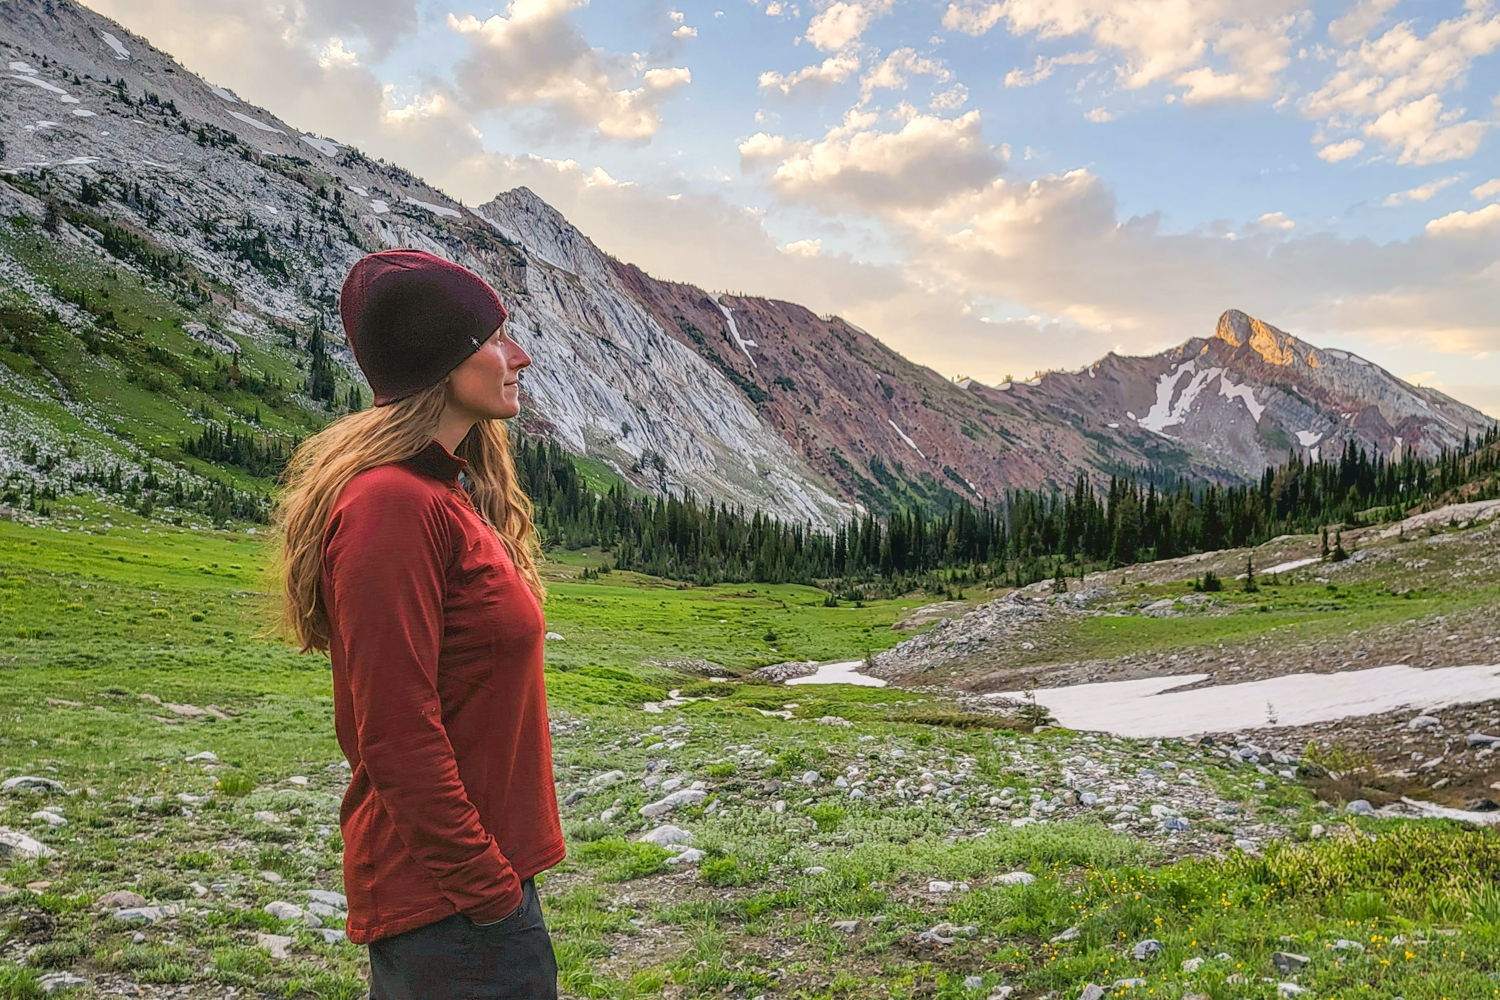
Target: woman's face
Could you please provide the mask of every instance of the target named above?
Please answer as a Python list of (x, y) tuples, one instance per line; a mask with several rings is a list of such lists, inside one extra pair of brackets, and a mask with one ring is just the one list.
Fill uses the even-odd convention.
[(452, 371), (449, 376), (448, 401), (451, 406), (473, 415), (475, 419), (510, 419), (520, 412), (519, 385), (520, 370), (531, 363), (529, 356), (506, 332), (503, 322), (478, 350)]

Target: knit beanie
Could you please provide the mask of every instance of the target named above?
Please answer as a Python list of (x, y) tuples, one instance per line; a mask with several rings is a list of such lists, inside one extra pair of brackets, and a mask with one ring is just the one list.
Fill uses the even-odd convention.
[(465, 268), (421, 250), (391, 249), (368, 254), (354, 264), (341, 287), (340, 310), (346, 337), (359, 366), (374, 391), (374, 406), (387, 405), (434, 385), (482, 346), (508, 315), (494, 290), (481, 278)]

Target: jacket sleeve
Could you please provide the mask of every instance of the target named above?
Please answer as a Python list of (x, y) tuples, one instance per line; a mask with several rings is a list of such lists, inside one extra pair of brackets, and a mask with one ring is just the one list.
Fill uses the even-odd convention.
[(523, 896), (519, 878), (482, 822), (462, 783), (451, 744), (443, 723), (437, 687), (437, 668), (443, 631), (445, 575), (453, 545), (453, 528), (439, 498), (407, 482), (378, 478), (350, 485), (357, 491), (341, 501), (324, 534), (324, 558), (331, 591), (328, 607), (332, 628), (344, 643), (358, 749), (369, 780), (412, 857), (426, 868), (454, 907), (479, 923), (499, 919), (516, 910)]

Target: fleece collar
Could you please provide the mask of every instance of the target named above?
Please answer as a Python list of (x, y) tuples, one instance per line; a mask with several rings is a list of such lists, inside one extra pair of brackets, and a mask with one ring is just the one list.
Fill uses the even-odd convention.
[(467, 460), (453, 454), (437, 439), (433, 438), (423, 450), (405, 461), (420, 472), (451, 485), (458, 485), (458, 475), (468, 464)]

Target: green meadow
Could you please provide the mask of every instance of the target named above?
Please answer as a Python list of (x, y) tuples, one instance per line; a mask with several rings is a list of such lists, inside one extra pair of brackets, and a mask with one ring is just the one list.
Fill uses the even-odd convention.
[[(1473, 999), (1500, 995), (1500, 837), (1456, 824), (1360, 819), (1318, 802), (1299, 780), (1236, 768), (1195, 742), (1111, 740), (971, 712), (935, 694), (893, 689), (746, 684), (737, 678), (760, 665), (795, 659), (858, 659), (902, 639), (890, 626), (924, 597), (824, 608), (824, 591), (791, 585), (690, 586), (619, 572), (577, 580), (598, 553), (559, 553), (548, 564), (548, 692), (560, 797), (585, 790), (562, 810), (570, 857), (538, 879), (567, 997), (1078, 998), (1090, 982), (1119, 997)], [(268, 635), (264, 537), (181, 530), (117, 516), (107, 529), (94, 517), (65, 531), (0, 521), (0, 778), (31, 774), (60, 782), (68, 791), (0, 793), (0, 826), (31, 835), (57, 851), (51, 859), (0, 858), (0, 998), (43, 997), (43, 980), (64, 971), (83, 981), (68, 997), (138, 996), (352, 998), (365, 996), (366, 950), (265, 910), (275, 900), (306, 903), (306, 889), (341, 890), (337, 810), (346, 775), (334, 737), (327, 658), (302, 654)], [(1079, 657), (1190, 645), (1284, 628), (1349, 627), (1349, 614), (1385, 619), (1454, 598), (1279, 583), (1222, 617), (1082, 619), (1070, 636)], [(1233, 826), (1220, 814), (1191, 817), (1202, 848), (1113, 828), (1111, 811), (1024, 822), (1065, 785), (1061, 770), (1104, 760), (1128, 778), (1167, 759), (1235, 806), (1235, 815), (1285, 832), (1249, 854), (1212, 839)], [(643, 780), (649, 773), (702, 782), (708, 797), (656, 821), (637, 812), (662, 794)], [(123, 889), (177, 911), (150, 924), (120, 919), (98, 897)], [(688, 865), (638, 836), (663, 822), (689, 829), (703, 857)], [(712, 660), (734, 676), (720, 683), (670, 669), (684, 659)], [(1293, 973), (1277, 969), (1277, 952), (1307, 959)], [(616, 769), (624, 780), (594, 789), (588, 779)], [(283, 958), (258, 935), (289, 937)], [(646, 711), (675, 689), (681, 703)], [(66, 825), (32, 818), (51, 809)]]

